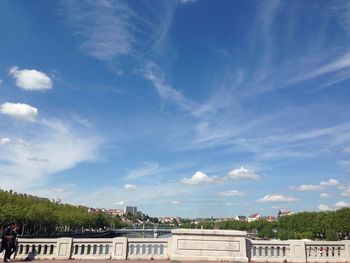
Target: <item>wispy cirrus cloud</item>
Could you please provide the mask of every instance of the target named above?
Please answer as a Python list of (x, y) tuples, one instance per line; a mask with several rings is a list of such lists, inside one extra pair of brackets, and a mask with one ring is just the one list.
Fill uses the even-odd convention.
[(160, 45), (160, 42), (164, 41), (171, 22), (176, 2), (158, 3), (160, 2), (147, 2), (141, 1), (136, 4), (128, 1), (112, 1), (108, 0), (98, 1), (93, 1), (89, 0), (77, 2), (67, 1), (62, 2), (62, 13), (67, 22), (68, 26), (72, 28), (74, 33), (82, 39), (81, 48), (88, 54), (100, 60), (108, 62), (117, 61), (125, 56), (137, 60), (147, 55), (149, 51)]
[(219, 195), (229, 197), (238, 196), (242, 196), (246, 194), (246, 193), (236, 190), (232, 189), (234, 190), (231, 190), (219, 192)]
[[(8, 189), (13, 189), (19, 191), (29, 191), (33, 188), (45, 185), (48, 179), (55, 174), (72, 168), (83, 162), (93, 162), (98, 160), (100, 149), (103, 143), (103, 139), (98, 135), (90, 135), (74, 127), (72, 123), (68, 123), (62, 120), (56, 119), (41, 119), (31, 125), (31, 131), (25, 132), (25, 129), (11, 134), (11, 143), (1, 145), (0, 158), (0, 173), (1, 187)], [(9, 179), (11, 178), (18, 178), (14, 181)]]
[(153, 178), (156, 176), (164, 176), (170, 173), (171, 174), (175, 174), (184, 169), (193, 166), (193, 163), (180, 163), (172, 165), (162, 165), (158, 162), (154, 161), (150, 162), (143, 162), (138, 166), (135, 168), (127, 170), (127, 173), (123, 180), (132, 180), (143, 179), (152, 177)]

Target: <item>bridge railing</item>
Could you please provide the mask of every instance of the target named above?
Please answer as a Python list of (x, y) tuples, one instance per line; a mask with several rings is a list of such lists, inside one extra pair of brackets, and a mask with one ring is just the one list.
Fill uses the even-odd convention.
[(16, 258), (22, 259), (30, 259), (30, 257), (40, 259), (52, 259), (56, 258), (57, 250), (57, 239), (21, 239), (16, 254)]
[(251, 240), (245, 237), (243, 232), (239, 231), (181, 230), (176, 230), (170, 238), (128, 238), (124, 237), (110, 238), (46, 238), (41, 239), (19, 238), (19, 245), (16, 258), (19, 259), (107, 259), (124, 260), (128, 259), (135, 260), (158, 260), (194, 260), (201, 261), (214, 260), (218, 261), (261, 262), (309, 262), (313, 263), (320, 262), (350, 262), (350, 240), (342, 241), (324, 241), (290, 240), (283, 241), (277, 240)]
[(74, 259), (110, 259), (111, 257), (112, 243), (113, 245), (112, 239), (106, 239), (100, 238), (96, 239), (74, 238), (72, 242), (71, 257), (69, 258)]
[(169, 242), (168, 238), (161, 238), (157, 239), (147, 238), (141, 238), (139, 239), (129, 239), (128, 242), (128, 248), (127, 259), (157, 259), (161, 260), (165, 259), (169, 259), (168, 246)]
[(101, 259), (169, 259), (169, 252), (168, 248), (169, 244), (169, 238), (129, 238), (119, 237), (117, 238), (93, 238), (89, 239), (81, 238), (47, 238), (38, 239), (20, 238), (16, 258), (21, 260), (28, 259)]
[(349, 247), (346, 246), (350, 244), (345, 242), (339, 241), (340, 242), (324, 241), (313, 241), (305, 243), (306, 256), (308, 262), (347, 262), (350, 258)]
[(290, 249), (290, 245), (288, 241), (272, 240), (274, 241), (253, 240), (249, 241), (247, 246), (250, 251), (248, 251), (250, 260), (256, 262), (281, 262), (290, 261), (291, 257)]

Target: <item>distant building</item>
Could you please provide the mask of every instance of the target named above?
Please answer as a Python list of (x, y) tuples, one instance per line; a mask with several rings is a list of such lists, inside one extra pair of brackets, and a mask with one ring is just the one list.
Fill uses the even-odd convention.
[(235, 216), (234, 220), (241, 221), (246, 221), (247, 220), (246, 216), (240, 215), (236, 215), (238, 216)]
[(125, 210), (124, 208), (125, 213), (136, 214), (137, 212), (137, 207), (127, 206), (125, 206)]
[(113, 216), (122, 216), (126, 213), (122, 210), (120, 209), (109, 209), (108, 208), (107, 213)]
[(261, 215), (259, 213), (255, 213), (255, 214), (250, 215), (247, 220), (248, 222), (252, 222), (257, 220), (261, 218)]
[(293, 215), (294, 213), (290, 211), (284, 210), (279, 210), (277, 217), (278, 220), (280, 217)]
[(277, 221), (277, 217), (275, 216), (265, 216), (262, 218), (270, 222), (274, 222)]

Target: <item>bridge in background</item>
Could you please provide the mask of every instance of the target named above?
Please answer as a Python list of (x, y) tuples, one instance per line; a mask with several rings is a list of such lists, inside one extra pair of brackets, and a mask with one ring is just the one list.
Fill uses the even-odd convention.
[(123, 235), (125, 235), (134, 233), (143, 234), (152, 234), (154, 238), (155, 238), (166, 235), (170, 235), (172, 230), (173, 229), (153, 228), (127, 228), (123, 229), (113, 230), (116, 234)]
[[(66, 260), (70, 259), (89, 260), (107, 260), (111, 259), (120, 261), (129, 260), (151, 260), (200, 261), (269, 262), (309, 262), (313, 263), (320, 262), (350, 262), (350, 240), (338, 241), (280, 240), (252, 240), (247, 237), (247, 233), (243, 231), (221, 230), (207, 230), (175, 229), (171, 231), (171, 237), (149, 238), (129, 238), (125, 237), (107, 238), (20, 238), (17, 259), (28, 259), (35, 258), (43, 260), (59, 259)], [(152, 229), (148, 231), (156, 231)]]

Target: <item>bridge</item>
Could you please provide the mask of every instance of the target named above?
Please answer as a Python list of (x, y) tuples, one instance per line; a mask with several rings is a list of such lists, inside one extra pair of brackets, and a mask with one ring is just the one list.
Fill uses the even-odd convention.
[(169, 235), (171, 234), (172, 229), (165, 228), (167, 229), (159, 228), (161, 229), (155, 228), (127, 228), (123, 229), (113, 230), (114, 233), (121, 235), (127, 235), (132, 233), (147, 234), (153, 234), (154, 238), (156, 238), (160, 236)]
[(125, 237), (105, 238), (20, 238), (16, 259), (20, 260), (36, 258), (42, 260), (68, 260), (72, 259), (83, 260), (115, 260), (120, 262), (137, 260), (141, 262), (162, 260), (162, 262), (171, 261), (190, 262), (217, 261), (248, 262), (308, 262), (312, 263), (321, 262), (350, 262), (350, 240), (340, 241), (280, 240), (254, 240), (247, 237), (247, 233), (243, 231), (223, 230), (172, 229), (170, 237), (148, 238), (129, 238)]

